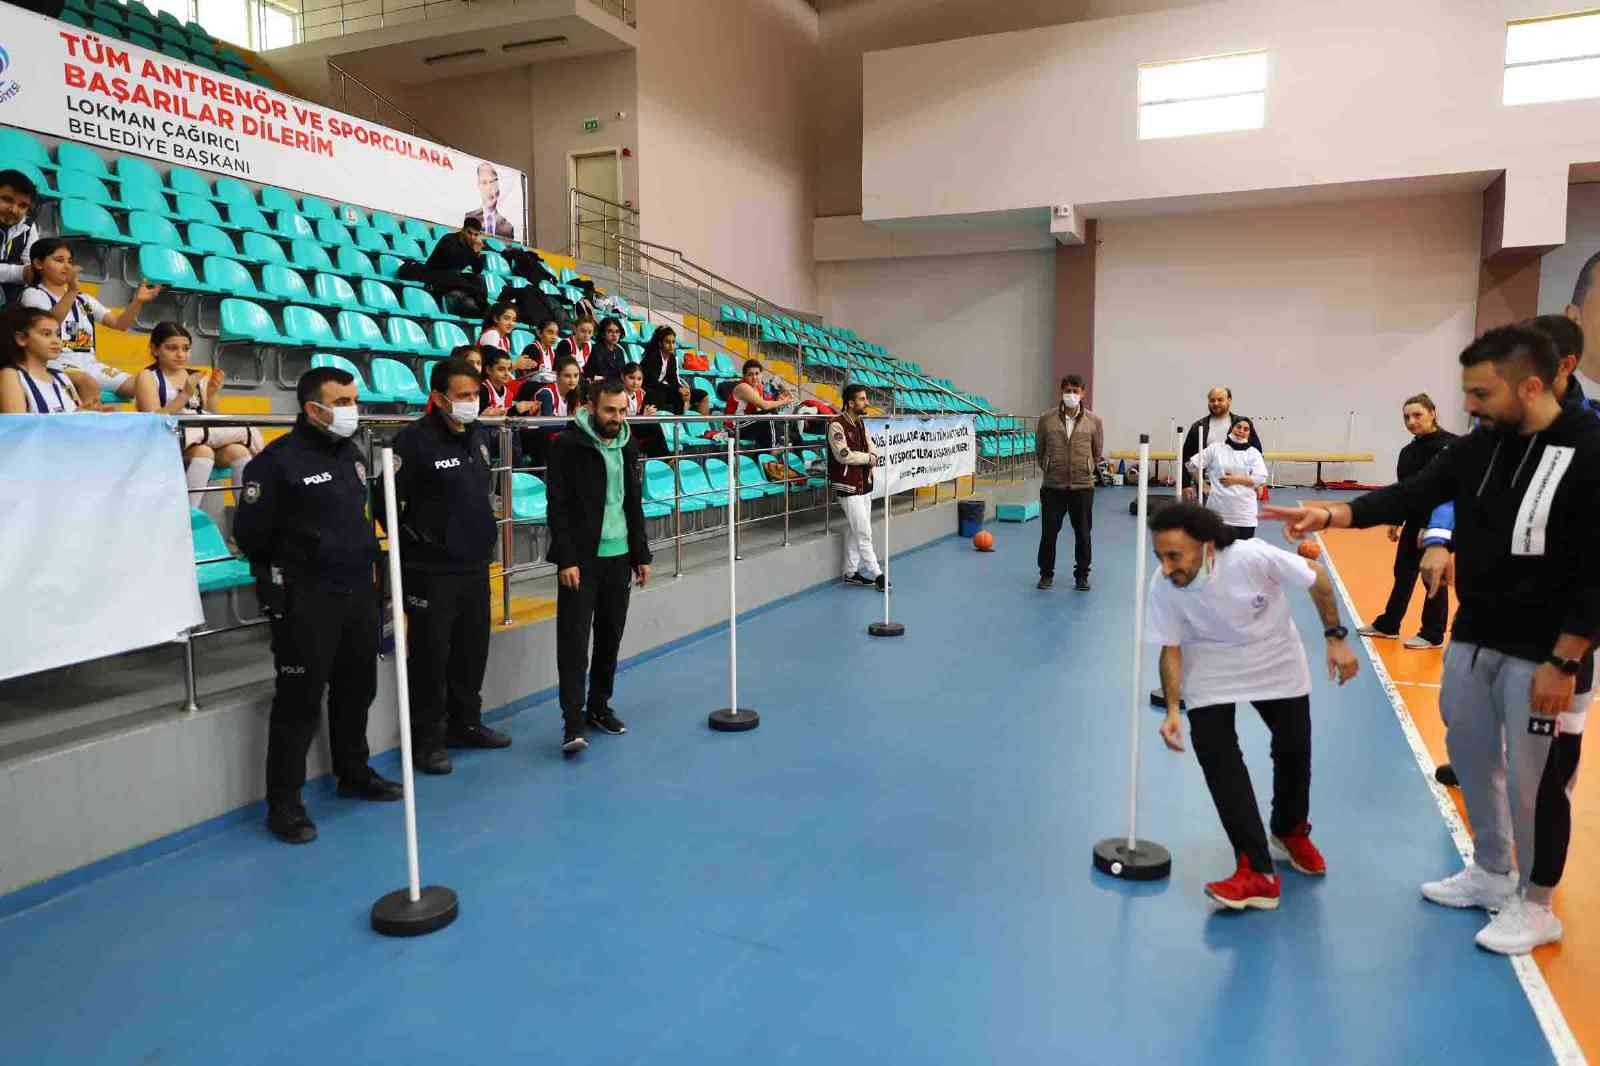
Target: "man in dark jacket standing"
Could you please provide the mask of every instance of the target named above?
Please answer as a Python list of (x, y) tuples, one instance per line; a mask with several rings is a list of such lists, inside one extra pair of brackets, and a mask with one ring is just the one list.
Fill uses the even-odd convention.
[[(1195, 421), (1190, 427), (1184, 439), (1179, 466), (1180, 486), (1191, 459), (1213, 441), (1225, 439), (1234, 423), (1246, 418), (1231, 411), (1232, 395), (1230, 387), (1220, 386), (1210, 390), (1207, 397), (1208, 415)], [(1255, 429), (1255, 420), (1250, 420), (1249, 444), (1265, 455), (1265, 450)], [(1196, 487), (1183, 487), (1183, 497), (1193, 499), (1196, 494)]]
[[(1422, 538), (1431, 510), (1425, 510), (1408, 516), (1402, 526), (1390, 526), (1389, 537), (1397, 543), (1393, 570), (1394, 584), (1383, 614), (1357, 630), (1363, 636), (1395, 640), (1409, 605), (1419, 572), (1423, 549)], [(1439, 428), (1435, 404), (1425, 392), (1408, 398), (1402, 406), (1403, 423), (1414, 438), (1400, 452), (1397, 461), (1397, 482), (1421, 473), (1457, 436)], [(1425, 597), (1420, 632), (1403, 645), (1409, 650), (1436, 649), (1442, 646), (1448, 611), (1448, 593), (1441, 590), (1439, 594)]]
[(430, 378), (432, 408), (394, 437), (399, 534), (408, 635), (413, 762), (418, 771), (447, 775), (453, 768), (445, 747), (503, 748), (511, 745), (511, 737), (481, 724), (481, 688), (487, 662), (489, 639), (489, 564), (494, 555), (498, 529), (489, 500), (493, 485), (490, 440), (478, 422), (481, 376), (464, 358), (434, 363)]
[[(586, 724), (611, 735), (623, 734), (627, 729), (609, 705), (633, 582), (643, 587), (649, 579), (652, 557), (647, 541), (641, 494), (639, 452), (632, 442), (626, 422), (627, 398), (622, 382), (610, 379), (592, 386), (588, 404), (576, 412), (575, 425), (554, 438), (548, 453), (547, 489), (550, 542), (547, 559), (558, 568), (557, 647), (560, 701), (564, 722), (563, 753), (572, 754), (587, 747)], [(592, 660), (589, 656), (591, 630), (594, 638)]]
[(1085, 383), (1081, 376), (1072, 373), (1062, 379), (1060, 404), (1038, 418), (1035, 447), (1036, 460), (1041, 470), (1041, 536), (1038, 552), (1039, 590), (1052, 588), (1056, 556), (1056, 543), (1064, 517), (1070, 519), (1074, 535), (1074, 566), (1075, 586), (1078, 591), (1090, 591), (1088, 578), (1092, 561), (1092, 525), (1094, 488), (1099, 465), (1103, 458), (1103, 424), (1084, 404)]
[(1550, 902), (1565, 865), (1571, 830), (1571, 788), (1577, 770), (1600, 630), (1600, 570), (1591, 563), (1593, 530), (1600, 521), (1600, 422), (1588, 410), (1561, 404), (1554, 392), (1559, 354), (1547, 335), (1520, 325), (1489, 330), (1460, 355), (1467, 411), (1481, 424), (1414, 477), (1343, 504), (1267, 509), (1296, 538), (1328, 527), (1364, 527), (1400, 521), (1450, 500), (1454, 505), (1454, 550), (1460, 602), (1445, 660), (1440, 699), (1449, 753), (1475, 835), (1474, 863), (1453, 876), (1421, 885), (1423, 897), (1439, 905), (1499, 912), (1475, 937), (1480, 947), (1504, 954), (1523, 954), (1563, 936)]
[(401, 787), (370, 770), (366, 731), (369, 707), (376, 694), (379, 615), (374, 566), (378, 556), (362, 450), (348, 439), (358, 430), (357, 389), (353, 375), (336, 368), (312, 368), (296, 385), (301, 411), (293, 431), (269, 444), (251, 463), (234, 522), (234, 535), (251, 568), (261, 608), (270, 620), (276, 683), (269, 717), (266, 780), (269, 831), (286, 843), (301, 844), (316, 840), (317, 831), (300, 800), (310, 745), (319, 729), (326, 690), (333, 767), (341, 797), (385, 801), (402, 799)]

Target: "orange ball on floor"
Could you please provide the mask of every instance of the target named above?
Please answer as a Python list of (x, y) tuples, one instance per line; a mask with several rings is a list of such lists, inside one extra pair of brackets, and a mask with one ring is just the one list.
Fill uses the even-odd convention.
[(984, 530), (980, 530), (973, 538), (973, 543), (976, 550), (983, 551), (993, 551), (994, 538), (991, 532)]

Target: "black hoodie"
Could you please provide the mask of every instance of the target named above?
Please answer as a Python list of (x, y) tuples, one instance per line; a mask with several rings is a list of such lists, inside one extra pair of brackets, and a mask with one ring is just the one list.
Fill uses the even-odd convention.
[(1353, 526), (1400, 525), (1406, 518), (1451, 500), (1455, 507), (1454, 547), (1459, 605), (1452, 637), (1539, 663), (1545, 660), (1562, 633), (1600, 640), (1600, 569), (1587, 558), (1600, 517), (1600, 421), (1586, 410), (1565, 406), (1555, 422), (1542, 432), (1529, 435), (1480, 429), (1456, 441), (1415, 476), (1350, 501)]

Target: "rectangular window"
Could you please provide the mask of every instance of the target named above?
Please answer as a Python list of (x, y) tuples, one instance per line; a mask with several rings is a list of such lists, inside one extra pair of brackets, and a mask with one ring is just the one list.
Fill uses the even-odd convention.
[(213, 37), (244, 48), (250, 48), (250, 23), (245, 0), (198, 0), (199, 21), (209, 34)]
[(1600, 9), (1544, 18), (1513, 21), (1507, 24), (1503, 104), (1514, 105), (1600, 97)]
[(1268, 65), (1265, 50), (1139, 66), (1139, 101), (1138, 134), (1140, 139), (1157, 139), (1236, 130), (1258, 129), (1264, 127)]
[(260, 34), (256, 49), (263, 50), (290, 46), (297, 43), (298, 18), (296, 13), (272, 4), (260, 4)]

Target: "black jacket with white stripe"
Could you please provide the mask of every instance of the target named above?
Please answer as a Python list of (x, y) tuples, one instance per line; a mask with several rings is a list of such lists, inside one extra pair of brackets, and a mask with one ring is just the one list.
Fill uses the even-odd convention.
[(1351, 501), (1353, 525), (1401, 524), (1406, 518), (1450, 500), (1455, 508), (1456, 582), (1461, 603), (1451, 632), (1457, 638), (1535, 662), (1544, 662), (1562, 632), (1600, 641), (1600, 568), (1589, 558), (1600, 523), (1600, 421), (1586, 410), (1566, 406), (1548, 429), (1529, 435), (1480, 429), (1458, 440), (1415, 476)]

